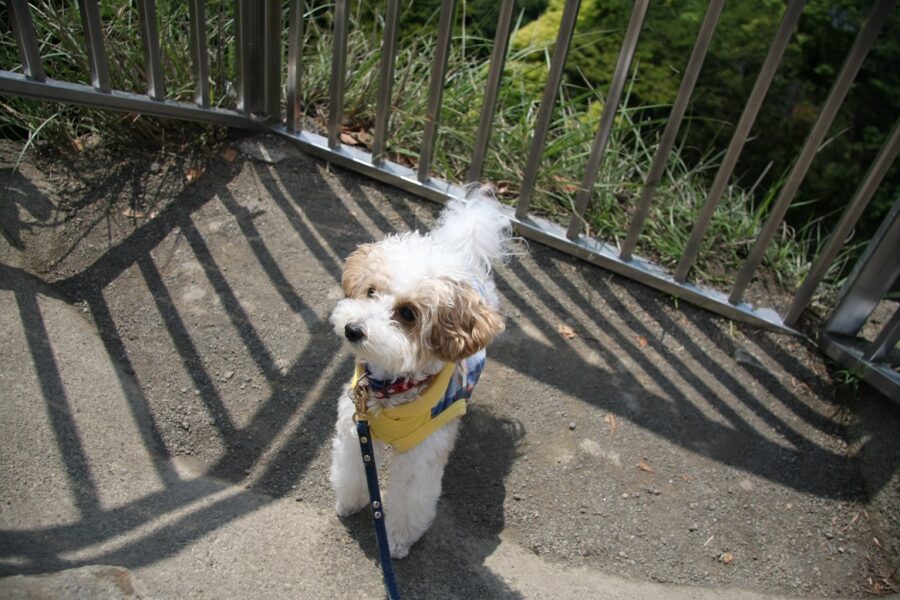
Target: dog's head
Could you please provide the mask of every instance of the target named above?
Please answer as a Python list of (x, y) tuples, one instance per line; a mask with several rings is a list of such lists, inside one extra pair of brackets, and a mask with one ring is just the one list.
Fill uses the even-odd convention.
[(501, 316), (479, 289), (482, 284), (466, 269), (464, 260), (457, 260), (446, 248), (436, 247), (430, 237), (412, 233), (361, 246), (347, 258), (342, 278), (342, 286), (346, 297), (337, 304), (330, 319), (336, 333), (346, 339), (356, 356), (387, 376), (398, 377), (433, 371), (436, 364), (461, 360), (485, 348), (504, 328)]

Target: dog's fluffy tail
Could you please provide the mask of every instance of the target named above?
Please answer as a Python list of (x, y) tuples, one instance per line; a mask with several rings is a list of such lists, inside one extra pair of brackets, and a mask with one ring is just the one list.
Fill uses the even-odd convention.
[(503, 208), (487, 188), (481, 188), (466, 199), (455, 199), (450, 201), (442, 212), (432, 236), (437, 243), (446, 247), (451, 251), (459, 252), (468, 257), (472, 262), (471, 266), (486, 277), (490, 274), (492, 265), (504, 259), (508, 254), (508, 245), (511, 238), (511, 225), (507, 209)]

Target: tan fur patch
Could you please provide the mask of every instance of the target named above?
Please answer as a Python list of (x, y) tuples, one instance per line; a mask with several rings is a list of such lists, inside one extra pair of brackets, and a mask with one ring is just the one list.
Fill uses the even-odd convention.
[(383, 285), (383, 277), (377, 276), (380, 272), (376, 263), (377, 255), (375, 243), (361, 244), (346, 260), (341, 281), (344, 292), (347, 297), (365, 298), (370, 287), (379, 288), (379, 284)]
[(480, 293), (467, 284), (442, 279), (442, 284), (435, 286), (432, 290), (438, 293), (437, 302), (432, 303), (433, 309), (429, 331), (430, 335), (429, 344), (433, 352), (441, 359), (450, 362), (455, 362), (471, 355), (485, 348), (498, 335), (505, 329), (500, 314), (484, 300)]

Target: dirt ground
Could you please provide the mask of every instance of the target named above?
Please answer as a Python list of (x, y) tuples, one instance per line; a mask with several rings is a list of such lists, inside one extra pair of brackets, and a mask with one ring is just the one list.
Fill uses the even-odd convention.
[[(900, 560), (900, 407), (866, 388), (835, 387), (844, 374), (826, 365), (810, 342), (734, 323), (533, 243), (496, 272), (508, 329), (489, 351), (489, 363), (449, 465), (437, 523), (411, 553), (439, 552), (443, 532), (454, 526), (474, 541), (465, 560), (484, 560), (501, 539), (514, 541), (549, 563), (585, 567), (635, 580), (742, 588), (803, 597), (865, 597), (897, 591)], [(91, 150), (65, 156), (30, 153), (13, 174), (19, 146), (0, 143), (3, 279), (21, 270), (47, 281), (98, 328), (109, 352), (133, 378), (148, 403), (144, 444), (159, 457), (180, 457), (208, 475), (329, 511), (334, 501), (326, 479), (336, 402), (352, 361), (326, 320), (338, 297), (341, 261), (358, 244), (387, 234), (431, 225), (440, 207), (317, 161), (268, 138), (232, 141), (206, 153)], [(353, 547), (368, 535), (365, 515), (357, 515), (333, 531), (332, 543)], [(399, 565), (399, 576), (412, 576), (417, 566), (413, 557)], [(266, 161), (252, 156), (254, 141), (271, 149)], [(0, 575), (22, 572), (12, 563), (0, 562)]]

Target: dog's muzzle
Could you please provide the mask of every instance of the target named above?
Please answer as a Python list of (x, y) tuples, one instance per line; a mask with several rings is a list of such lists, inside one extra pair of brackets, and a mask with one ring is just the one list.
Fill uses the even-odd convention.
[(366, 337), (364, 328), (360, 325), (356, 324), (346, 324), (344, 330), (344, 334), (347, 340), (351, 342), (356, 342)]

